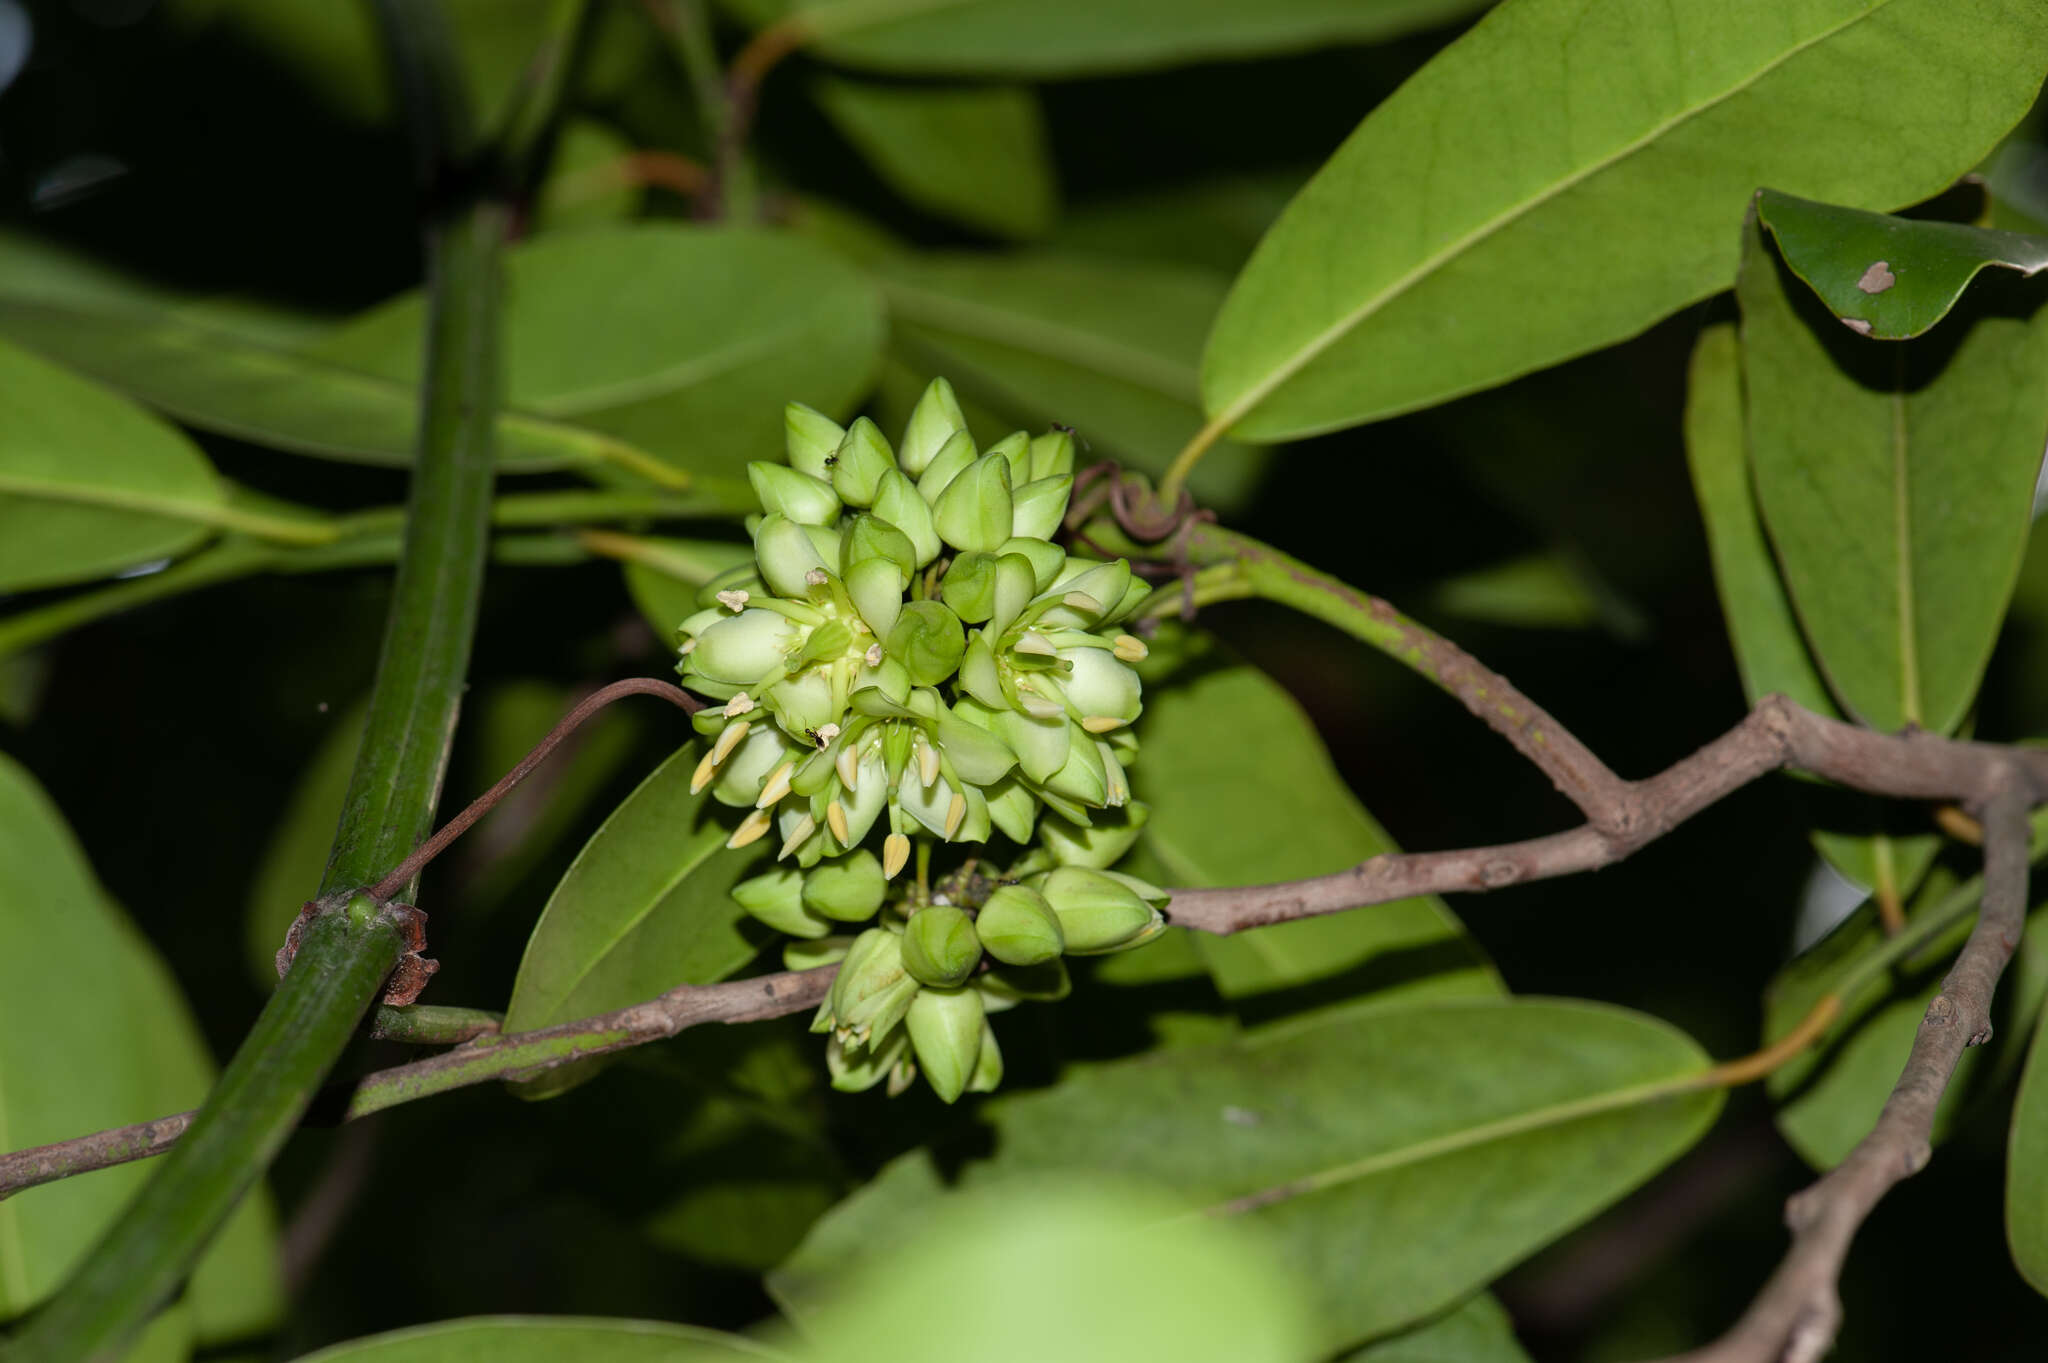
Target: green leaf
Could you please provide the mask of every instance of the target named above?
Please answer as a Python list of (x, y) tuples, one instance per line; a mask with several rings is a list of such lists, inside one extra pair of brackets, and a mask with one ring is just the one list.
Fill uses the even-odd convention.
[(1178, 0), (819, 0), (723, 0), (730, 10), (759, 26), (797, 11), (807, 15), (812, 50), (834, 61), (885, 71), (1057, 77), (1136, 70), (1226, 58), (1239, 58), (1380, 40), (1454, 19), (1483, 6), (1488, 0)]
[(998, 1096), (981, 1109), (980, 1143), (905, 1154), (825, 1218), (770, 1286), (801, 1319), (830, 1280), (927, 1218), (947, 1190), (1074, 1171), (1146, 1178), (1221, 1214), (1246, 1216), (1277, 1245), (1289, 1271), (1316, 1294), (1331, 1349), (1398, 1330), (1448, 1307), (1635, 1186), (1695, 1141), (1721, 1106), (1718, 1091), (1683, 1092), (1708, 1061), (1691, 1040), (1650, 1018), (1584, 1002), (1469, 1001), (1318, 1016), (1211, 1048), (1181, 1049), (1087, 1069), (1049, 1090)]
[[(1342, 870), (1398, 847), (1346, 788), (1308, 718), (1280, 686), (1255, 668), (1242, 663), (1191, 669), (1194, 674), (1148, 688), (1144, 760), (1133, 769), (1138, 795), (1153, 807), (1142, 841), (1157, 859), (1168, 885), (1205, 887), (1271, 883)], [(1441, 898), (1430, 895), (1218, 937), (1197, 933), (1192, 940), (1223, 995), (1258, 1012), (1362, 998), (1380, 1006), (1459, 997), (1496, 997), (1505, 992), (1497, 975)]]
[(1234, 275), (1309, 175), (1309, 168), (1289, 168), (1238, 174), (1210, 173), (1199, 179), (1160, 187), (1149, 185), (1067, 206), (1049, 242), (1058, 251), (1184, 265)]
[[(0, 955), (0, 1148), (16, 1150), (196, 1107), (213, 1080), (212, 1062), (167, 970), (104, 894), (63, 819), (26, 770), (0, 754), (0, 937), (8, 946)], [(0, 1320), (11, 1319), (51, 1293), (148, 1177), (147, 1165), (129, 1165), (30, 1189), (0, 1202)], [(193, 1274), (185, 1326), (204, 1342), (217, 1342), (267, 1328), (281, 1313), (282, 1299), (270, 1205), (260, 1191), (233, 1218)]]
[[(1704, 329), (1693, 351), (1684, 421), (1686, 445), (1696, 497), (1703, 516), (1717, 589), (1746, 695), (1752, 704), (1766, 694), (1781, 693), (1819, 714), (1840, 717), (1834, 701), (1812, 660), (1766, 536), (1751, 484), (1744, 420), (1740, 351), (1735, 325), (1723, 323)], [(1885, 827), (1901, 817), (1895, 803), (1845, 791), (1820, 792), (1811, 812), (1821, 825), (1811, 834), (1817, 849), (1843, 876), (1902, 903), (1929, 868), (1941, 842), (1936, 836), (1903, 837)]]
[[(1868, 1132), (1897, 1078), (1925, 1009), (1971, 926), (1982, 879), (1961, 880), (1945, 865), (1936, 866), (1907, 907), (1907, 928), (1895, 938), (1882, 930), (1873, 905), (1861, 906), (1826, 938), (1782, 969), (1765, 992), (1764, 1039), (1767, 1045), (1791, 1031), (1828, 992), (1841, 995), (1842, 1010), (1816, 1048), (1811, 1048), (1772, 1074), (1766, 1088), (1779, 1103), (1778, 1125), (1788, 1142), (1816, 1168), (1833, 1166)], [(1933, 1138), (1944, 1140), (1975, 1101), (1996, 1087), (2020, 1061), (2020, 1039), (2048, 992), (2048, 914), (2033, 916), (1994, 1003), (1994, 1038), (1988, 1045), (1966, 1050), (1941, 1101)], [(2037, 859), (2048, 847), (2048, 815), (2036, 815), (2033, 852)]]
[(1457, 575), (1437, 584), (1430, 594), (1430, 604), (1437, 610), (1473, 621), (1535, 629), (1590, 629), (1605, 624), (1625, 636), (1640, 637), (1644, 627), (1640, 619), (1568, 552), (1545, 551), (1519, 556)]
[(180, 433), (114, 394), (13, 346), (0, 341), (0, 593), (86, 580), (185, 552), (209, 537), (227, 503), (222, 483), (202, 454)]
[(723, 1363), (727, 1360), (787, 1360), (789, 1355), (739, 1336), (691, 1326), (660, 1322), (561, 1316), (483, 1316), (437, 1322), (346, 1342), (302, 1357), (300, 1363), (582, 1363)]
[(318, 895), (362, 735), (367, 704), (361, 698), (330, 714), (327, 729), (299, 776), (266, 842), (244, 906), (244, 955), (253, 979), (266, 993), (277, 986), (275, 956), (305, 902)]
[(821, 109), (885, 182), (912, 205), (1002, 238), (1031, 239), (1048, 231), (1057, 213), (1057, 189), (1041, 111), (1035, 91), (1023, 86), (943, 86), (886, 84), (826, 75), (817, 79), (813, 92)]
[(1435, 1321), (1343, 1356), (1337, 1363), (1529, 1363), (1529, 1356), (1520, 1346), (1508, 1314), (1491, 1294), (1480, 1293)]
[[(731, 831), (707, 793), (689, 794), (691, 776), (701, 754), (693, 742), (672, 755), (615, 810), (585, 846), (548, 901), (522, 958), (503, 1026), (507, 1033), (533, 1030), (641, 1002), (680, 984), (708, 984), (723, 979), (753, 959), (760, 947), (749, 917), (730, 896), (730, 887), (747, 874), (758, 856), (731, 852), (723, 846)], [(587, 1076), (584, 1066), (568, 1066), (521, 1087), (526, 1096), (551, 1096)]]
[(1139, 1356), (1185, 1363), (1292, 1363), (1312, 1356), (1313, 1332), (1300, 1286), (1284, 1274), (1267, 1247), (1231, 1226), (1193, 1217), (1185, 1203), (1143, 1186), (1074, 1175), (984, 1190), (947, 1202), (905, 1242), (880, 1245), (830, 1288), (830, 1298), (802, 1320), (819, 1363), (953, 1363), (967, 1357), (978, 1363), (1124, 1363)]
[(1872, 727), (1891, 732), (1910, 724), (1945, 734), (1960, 724), (1974, 697), (2019, 570), (2048, 420), (2048, 308), (2027, 315), (1969, 304), (1970, 319), (1919, 342), (1870, 343), (1845, 328), (1778, 262), (1752, 218), (1739, 284), (1748, 441), (1758, 503), (1811, 652), (1847, 714)]
[(1789, 9), (1781, 0), (1509, 0), (1476, 24), (1370, 114), (1265, 237), (1220, 313), (1205, 356), (1202, 392), (1215, 429), (1270, 441), (1326, 431), (1429, 406), (1629, 337), (1672, 311), (1727, 287), (1737, 273), (1736, 223), (1758, 184), (1865, 208), (1889, 209), (1931, 196), (1977, 162), (2026, 111), (2048, 66), (2048, 9), (2015, 0), (1812, 0)]
[(634, 148), (632, 142), (608, 125), (588, 117), (568, 120), (557, 137), (546, 180), (536, 196), (535, 219), (539, 231), (557, 231), (611, 225), (634, 218), (643, 194), (622, 173)]
[[(747, 460), (780, 458), (783, 447), (783, 405), (793, 399), (842, 416), (866, 393), (878, 362), (883, 320), (877, 293), (867, 281), (826, 251), (793, 235), (650, 223), (542, 236), (508, 252), (504, 337), (507, 401), (521, 411), (607, 433), (689, 471), (741, 477)], [(319, 358), (394, 380), (409, 380), (418, 363), (424, 314), (421, 297), (412, 292), (356, 318), (310, 349)]]
[[(240, 330), (237, 318), (164, 310), (145, 293), (124, 301), (24, 297), (0, 292), (0, 335), (201, 429), (300, 454), (386, 465), (410, 464), (420, 401), (411, 369), (384, 375), (363, 372)], [(596, 431), (511, 411), (498, 421), (497, 456), (501, 467), (520, 472), (648, 461), (648, 457)]]
[[(1200, 424), (1197, 366), (1200, 341), (1222, 298), (1223, 281), (1207, 271), (1130, 261), (1029, 253), (1013, 255), (927, 255), (883, 262), (877, 267), (893, 321), (892, 347), (900, 361), (925, 378), (938, 373), (1007, 420), (1037, 430), (1054, 421), (1071, 426), (1086, 444), (1082, 460), (1115, 458), (1156, 475), (1164, 471), (1171, 454)], [(1214, 448), (1191, 482), (1203, 504), (1226, 508), (1246, 496), (1264, 462), (1255, 450), (1235, 442)]]
[(1757, 217), (1772, 235), (1784, 260), (1840, 320), (1873, 340), (1900, 340), (1922, 335), (1948, 314), (1971, 281), (1984, 269), (1997, 268), (2028, 277), (2048, 268), (2048, 238), (1940, 221), (1915, 220), (1820, 203), (1765, 188), (1756, 198)]
[(2048, 1043), (2041, 1038), (2048, 1033), (2048, 1014), (2038, 1023), (2013, 1112), (2007, 1152), (2006, 1221), (2008, 1241), (2016, 1268), (2035, 1290), (2048, 1296)]

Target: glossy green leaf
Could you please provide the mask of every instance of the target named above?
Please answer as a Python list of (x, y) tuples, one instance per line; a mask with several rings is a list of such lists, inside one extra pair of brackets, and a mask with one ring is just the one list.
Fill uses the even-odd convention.
[[(867, 281), (822, 249), (793, 235), (651, 223), (548, 235), (508, 251), (504, 339), (507, 401), (524, 412), (609, 434), (689, 471), (741, 477), (747, 460), (782, 456), (784, 403), (794, 400), (843, 416), (865, 394), (877, 366), (883, 323), (877, 293)], [(409, 379), (417, 367), (424, 313), (415, 292), (371, 310), (310, 348), (319, 357), (393, 380)]]
[(2048, 1013), (2038, 1022), (2013, 1112), (2007, 1150), (2006, 1223), (2008, 1241), (2014, 1263), (2028, 1283), (2044, 1295), (2048, 1295), (2048, 1043), (2041, 1038), (2048, 1033)]
[[(1980, 879), (1961, 880), (1945, 866), (1936, 866), (1907, 907), (1908, 928), (1896, 938), (1886, 935), (1869, 903), (1858, 909), (1825, 939), (1778, 972), (1765, 996), (1764, 1035), (1766, 1045), (1792, 1030), (1825, 993), (1840, 993), (1843, 1009), (1820, 1043), (1773, 1073), (1766, 1087), (1779, 1104), (1778, 1127), (1795, 1149), (1816, 1167), (1831, 1167), (1868, 1132), (1900, 1072), (1925, 1008), (1971, 927)], [(2018, 1064), (2029, 1024), (2048, 992), (2048, 915), (2034, 914), (1994, 1001), (1994, 1037), (1988, 1045), (1966, 1050), (1942, 1100), (1933, 1131), (1936, 1141), (1945, 1138), (1964, 1114)], [(2048, 852), (2048, 816), (2036, 816), (2034, 854)]]
[(825, 114), (886, 183), (912, 205), (999, 237), (1022, 240), (1040, 236), (1050, 228), (1058, 209), (1058, 194), (1041, 110), (1035, 92), (1024, 86), (944, 86), (887, 84), (826, 75), (814, 84), (814, 95)]
[(1437, 584), (1428, 597), (1434, 609), (1470, 620), (1528, 628), (1551, 629), (1587, 629), (1624, 619), (1615, 612), (1619, 603), (1567, 553), (1541, 552), (1517, 557), (1460, 574)]
[(673, 1323), (561, 1316), (484, 1316), (442, 1321), (346, 1342), (302, 1357), (299, 1363), (701, 1363), (735, 1363), (739, 1360), (787, 1360), (789, 1355), (737, 1335)]
[(1958, 726), (1975, 696), (2019, 569), (2048, 420), (2048, 308), (2022, 312), (1965, 305), (1971, 315), (1918, 342), (1871, 343), (1846, 329), (1783, 267), (1752, 220), (1738, 287), (1748, 442), (1757, 500), (1806, 641), (1843, 710), (1866, 725), (1891, 732), (1911, 723), (1944, 734)]
[[(748, 916), (730, 896), (730, 886), (746, 876), (759, 856), (725, 849), (732, 828), (707, 794), (691, 795), (688, 787), (701, 753), (692, 743), (669, 758), (617, 808), (587, 844), (556, 888), (527, 944), (506, 1013), (505, 1032), (532, 1030), (642, 1002), (678, 985), (716, 983), (753, 959), (761, 944)], [(546, 1096), (570, 1086), (572, 1066), (522, 1087), (527, 1096)]]
[(2048, 268), (2048, 238), (1940, 221), (1916, 220), (1819, 203), (1765, 188), (1756, 198), (1757, 215), (1789, 267), (1853, 330), (1874, 340), (1902, 340), (1923, 334), (1948, 314), (1972, 280), (1988, 268), (2030, 276)]
[[(1723, 323), (1703, 330), (1692, 355), (1684, 420), (1686, 446), (1696, 498), (1703, 517), (1717, 590), (1746, 695), (1752, 703), (1769, 693), (1781, 693), (1817, 713), (1837, 718), (1840, 713), (1809, 652), (1768, 542), (1754, 496), (1747, 454), (1739, 344), (1735, 325)], [(1888, 825), (1912, 819), (1892, 802), (1832, 789), (1814, 799), (1814, 846), (1839, 872), (1862, 886), (1902, 902), (1920, 881), (1938, 850), (1940, 840), (1930, 834), (1903, 836)]]
[[(1209, 887), (1272, 883), (1342, 870), (1398, 847), (1346, 788), (1308, 718), (1280, 686), (1254, 667), (1240, 664), (1200, 667), (1147, 691), (1143, 761), (1132, 768), (1137, 795), (1153, 807), (1143, 838), (1170, 886)], [(1358, 999), (1389, 1005), (1458, 997), (1496, 997), (1505, 991), (1497, 975), (1442, 899), (1430, 895), (1218, 937), (1196, 933), (1192, 940), (1223, 995), (1257, 1011)], [(1291, 997), (1263, 998), (1307, 986)]]
[(1644, 1016), (1588, 1003), (1470, 1000), (1324, 1016), (1263, 1030), (1219, 1047), (1180, 1049), (1082, 1071), (1051, 1090), (997, 1096), (980, 1111), (995, 1140), (905, 1154), (830, 1214), (771, 1282), (780, 1300), (802, 1317), (826, 1283), (928, 1217), (946, 1190), (1078, 1170), (1150, 1179), (1216, 1213), (1243, 1215), (1277, 1245), (1289, 1270), (1316, 1295), (1330, 1349), (1392, 1332), (1439, 1312), (1641, 1182), (1698, 1138), (1721, 1106), (1719, 1092), (1676, 1092), (1708, 1062), (1690, 1039)]
[(324, 733), (299, 776), (266, 840), (244, 905), (244, 955), (252, 978), (266, 994), (277, 985), (275, 956), (304, 903), (319, 892), (360, 743), (364, 719), (364, 704), (361, 700), (329, 711)]
[(534, 214), (539, 231), (556, 231), (613, 225), (635, 217), (643, 192), (623, 174), (634, 144), (608, 125), (590, 118), (576, 118), (567, 122), (558, 134), (547, 177), (536, 196)]
[[(8, 946), (0, 955), (0, 1148), (13, 1151), (195, 1107), (213, 1080), (211, 1061), (173, 981), (154, 953), (107, 899), (63, 819), (26, 770), (0, 755), (0, 937)], [(0, 1321), (13, 1318), (51, 1292), (147, 1178), (147, 1166), (133, 1165), (33, 1188), (0, 1202)], [(274, 1323), (283, 1306), (270, 1207), (261, 1191), (243, 1205), (195, 1271), (188, 1297), (187, 1329), (208, 1342), (239, 1337)]]
[(1508, 1314), (1491, 1294), (1481, 1293), (1434, 1321), (1345, 1355), (1336, 1363), (1529, 1363), (1529, 1357), (1518, 1341)]
[(1263, 234), (1306, 180), (1312, 167), (1236, 174), (1212, 173), (1191, 181), (1164, 186), (1138, 186), (1113, 195), (1067, 205), (1049, 242), (1052, 250), (1176, 264), (1233, 275), (1242, 267)]
[(1121, 71), (1322, 48), (1336, 43), (1376, 41), (1457, 18), (1485, 5), (1485, 0), (1128, 0), (723, 0), (727, 7), (757, 26), (800, 10), (809, 19), (813, 50), (834, 61), (886, 71), (1059, 77)]
[[(892, 317), (892, 348), (919, 375), (945, 374), (963, 394), (1036, 431), (1053, 422), (1072, 426), (1085, 444), (1081, 460), (1115, 458), (1157, 475), (1200, 422), (1197, 369), (1200, 341), (1222, 297), (1223, 282), (1210, 272), (1129, 261), (1030, 253), (1010, 256), (932, 255), (888, 261), (877, 267)], [(1227, 506), (1246, 495), (1263, 461), (1251, 447), (1233, 443), (1215, 448), (1196, 471), (1192, 486), (1205, 505)]]
[(210, 536), (227, 501), (222, 483), (199, 450), (179, 432), (118, 396), (12, 345), (0, 341), (0, 592), (87, 580), (186, 551)]
[(1313, 434), (1425, 407), (1626, 338), (1678, 308), (1727, 287), (1736, 274), (1740, 214), (1759, 184), (1860, 207), (1889, 209), (1933, 195), (1978, 161), (2031, 104), (2048, 61), (2048, 11), (2028, 0), (1682, 0), (1508, 0), (1443, 51), (1368, 117), (1267, 234), (1219, 314), (1203, 365), (1203, 399), (1218, 428), (1265, 440)]
[(1139, 1356), (1183, 1363), (1294, 1363), (1313, 1356), (1314, 1333), (1301, 1287), (1284, 1273), (1268, 1247), (1229, 1224), (1204, 1221), (1182, 1200), (1141, 1185), (1076, 1174), (986, 1189), (942, 1204), (909, 1238), (853, 1264), (822, 1303), (808, 1302), (801, 1321), (819, 1363), (953, 1363), (970, 1357), (976, 1363), (1125, 1363)]

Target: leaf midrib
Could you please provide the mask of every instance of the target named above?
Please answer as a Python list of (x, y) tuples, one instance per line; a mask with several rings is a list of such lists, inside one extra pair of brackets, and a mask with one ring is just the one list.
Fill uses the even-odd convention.
[(1486, 221), (1432, 253), (1316, 336), (1270, 374), (1220, 411), (1209, 425), (1228, 431), (1277, 390), (1367, 320), (1445, 265), (1559, 196), (1652, 145), (1665, 134), (1743, 92), (1794, 58), (1888, 8), (1890, 0), (1884, 4), (1867, 10), (1797, 44), (1732, 87), (1671, 116), (1628, 143)]

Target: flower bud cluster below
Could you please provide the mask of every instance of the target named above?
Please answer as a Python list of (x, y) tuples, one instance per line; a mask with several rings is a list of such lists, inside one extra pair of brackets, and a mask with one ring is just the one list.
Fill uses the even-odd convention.
[[(1074, 482), (1073, 436), (1016, 434), (978, 451), (950, 385), (940, 378), (924, 392), (895, 448), (865, 417), (846, 428), (797, 403), (786, 409), (788, 463), (749, 466), (764, 514), (750, 520), (754, 560), (708, 584), (680, 630), (684, 684), (715, 701), (695, 718), (708, 743), (692, 787), (747, 813), (727, 844), (736, 849), (772, 837), (781, 866), (734, 889), (752, 915), (796, 940), (785, 954), (791, 966), (843, 962), (819, 1020), (836, 1086), (904, 1088), (919, 1067), (946, 1101), (996, 1083), (1002, 1063), (985, 1015), (1024, 998), (1064, 994), (1062, 957), (1134, 946), (1163, 930), (1158, 889), (1108, 869), (1134, 842), (1146, 812), (1129, 798), (1145, 643), (1119, 628), (1150, 592), (1125, 563), (1072, 556), (1055, 542)], [(927, 872), (935, 849), (969, 857), (940, 892)], [(998, 832), (1016, 847), (999, 872), (986, 845)], [(836, 930), (879, 920), (853, 937)], [(916, 854), (916, 877), (898, 880)]]

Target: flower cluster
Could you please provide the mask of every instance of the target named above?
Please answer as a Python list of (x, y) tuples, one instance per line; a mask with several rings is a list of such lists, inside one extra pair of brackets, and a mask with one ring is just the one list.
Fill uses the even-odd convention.
[[(1120, 629), (1150, 591), (1124, 563), (1071, 556), (1055, 542), (1073, 485), (1074, 439), (1063, 430), (1032, 438), (1021, 432), (978, 451), (950, 386), (939, 379), (924, 392), (896, 448), (864, 417), (846, 428), (797, 403), (787, 408), (788, 465), (755, 462), (748, 474), (765, 513), (751, 521), (754, 560), (708, 584), (681, 629), (684, 683), (715, 702), (696, 717), (709, 743), (692, 787), (748, 812), (727, 844), (738, 849), (773, 835), (783, 867), (738, 885), (734, 895), (753, 916), (793, 937), (791, 964), (844, 960), (821, 1020), (836, 1085), (908, 1084), (915, 1059), (943, 1098), (994, 1085), (1001, 1061), (984, 1019), (989, 1007), (1064, 991), (1060, 955), (1116, 950), (1161, 931), (1159, 890), (1106, 868), (1132, 844), (1145, 815), (1129, 798), (1144, 642)], [(985, 844), (998, 832), (1017, 846), (999, 874)], [(957, 871), (933, 878), (934, 848), (968, 855)], [(850, 940), (835, 930), (880, 918)], [(915, 881), (897, 880), (917, 854)], [(864, 846), (880, 831), (880, 855)]]

